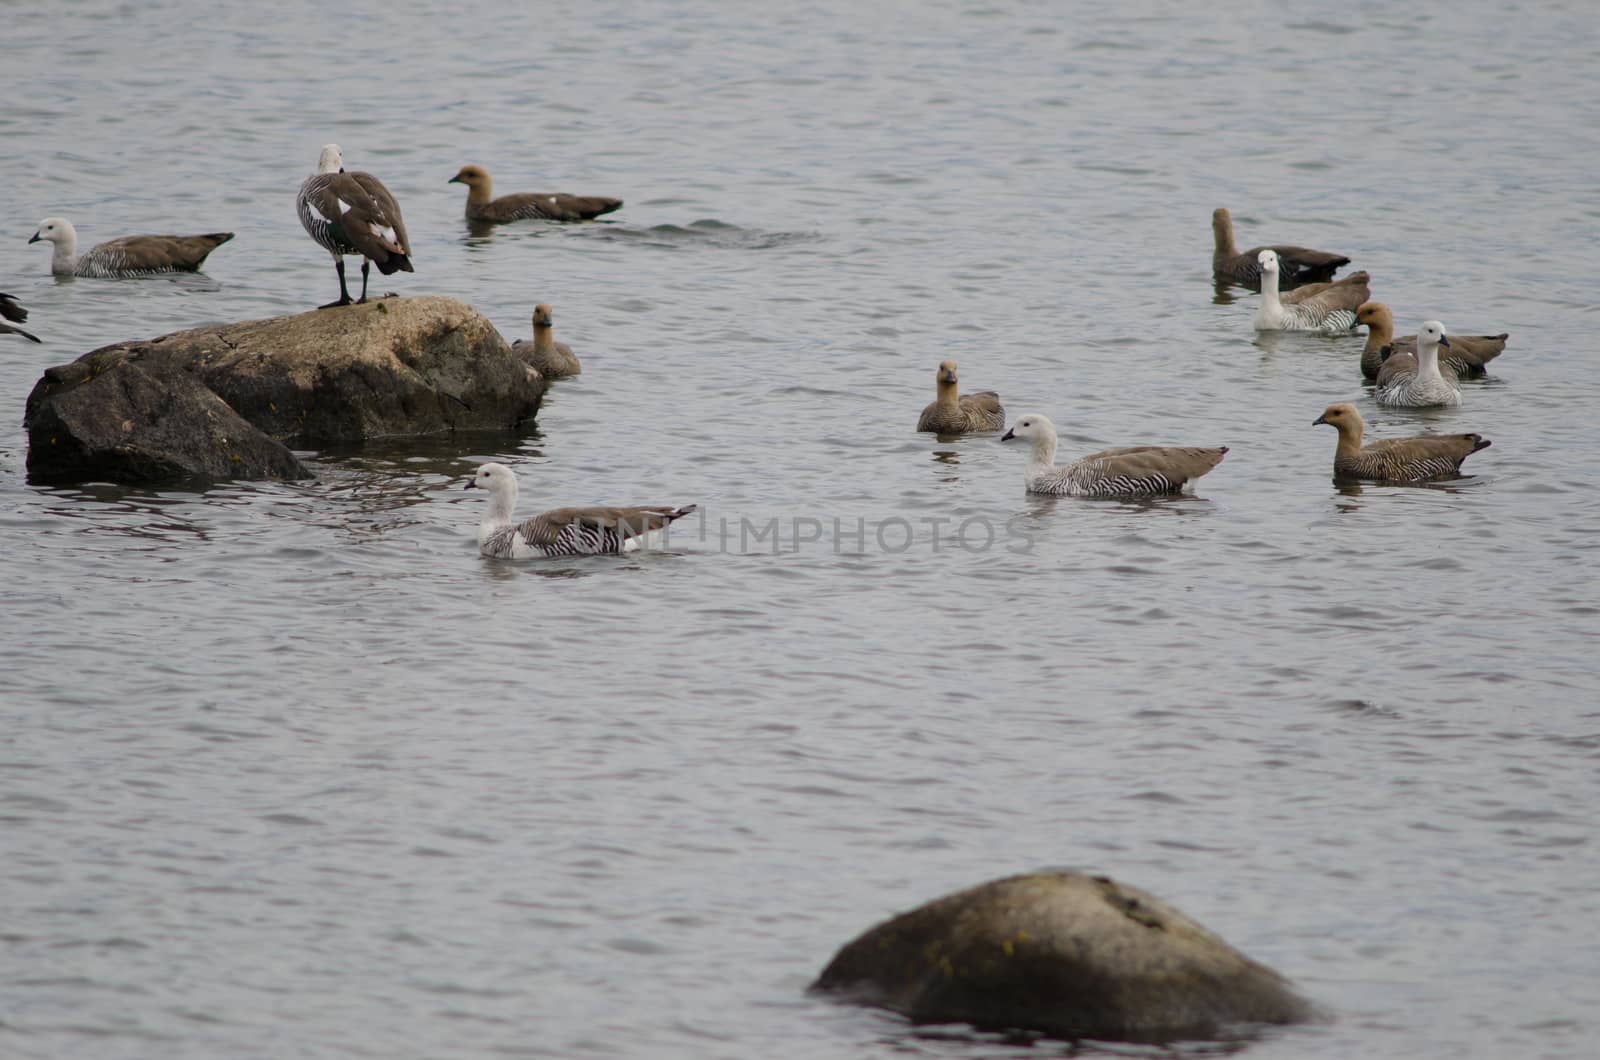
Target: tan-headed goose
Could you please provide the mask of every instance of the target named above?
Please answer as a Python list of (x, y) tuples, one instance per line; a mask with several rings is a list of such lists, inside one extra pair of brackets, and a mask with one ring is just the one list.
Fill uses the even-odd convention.
[(1279, 287), (1280, 261), (1275, 251), (1269, 248), (1261, 251), (1258, 257), (1261, 270), (1261, 301), (1253, 322), (1256, 331), (1305, 331), (1330, 334), (1346, 333), (1355, 326), (1357, 307), (1370, 298), (1369, 279), (1367, 272), (1354, 273), (1319, 290), (1315, 294), (1295, 300), (1280, 298)]
[[(14, 297), (8, 294), (0, 293), (0, 334), (17, 334), (36, 343), (42, 342), (36, 336), (20, 327), (12, 326), (27, 321), (28, 311), (18, 303)], [(6, 321), (13, 322), (7, 325)]]
[(147, 235), (128, 236), (97, 244), (81, 255), (77, 255), (77, 234), (73, 225), (63, 217), (44, 218), (29, 242), (50, 241), (53, 245), (51, 270), (54, 275), (102, 278), (126, 278), (180, 272), (196, 272), (214, 249), (233, 238), (233, 233), (223, 232), (189, 236)]
[(515, 474), (505, 465), (490, 462), (480, 466), (464, 488), (482, 488), (489, 492), (489, 508), (477, 531), (480, 553), (485, 557), (519, 559), (548, 556), (615, 554), (664, 545), (669, 523), (696, 510), (696, 506), (581, 507), (554, 509), (515, 524), (511, 519), (519, 490)]
[(936, 400), (925, 407), (919, 418), (916, 431), (954, 434), (1002, 429), (1005, 425), (1004, 414), (997, 392), (986, 391), (960, 395), (958, 389), (958, 374), (955, 360), (946, 359), (940, 363), (936, 377)]
[(581, 371), (580, 363), (568, 345), (553, 339), (553, 312), (548, 304), (540, 303), (534, 307), (532, 318), (533, 339), (529, 340), (520, 340), (512, 344), (512, 352), (547, 379), (556, 379), (578, 375)]
[(1256, 289), (1260, 288), (1261, 279), (1259, 256), (1262, 250), (1270, 249), (1277, 253), (1280, 261), (1279, 289), (1286, 291), (1306, 284), (1331, 280), (1337, 269), (1350, 263), (1350, 259), (1346, 256), (1290, 245), (1257, 246), (1241, 253), (1236, 249), (1231, 216), (1226, 208), (1217, 208), (1213, 213), (1214, 252), (1213, 257), (1214, 275)]
[(302, 183), (297, 198), (297, 213), (307, 233), (333, 256), (340, 285), (340, 298), (319, 308), (352, 304), (346, 282), (343, 255), (362, 255), (362, 291), (358, 303), (366, 302), (370, 265), (375, 262), (384, 276), (399, 271), (414, 272), (410, 259), (411, 248), (398, 204), (384, 185), (368, 172), (344, 171), (341, 148), (335, 143), (322, 147), (316, 172)]
[(561, 193), (520, 193), (493, 198), (492, 177), (482, 166), (464, 165), (449, 182), (466, 184), (468, 191), (465, 213), (468, 220), (486, 223), (502, 223), (528, 219), (543, 219), (568, 222), (590, 220), (618, 209), (624, 204), (620, 199), (598, 196), (584, 196)]
[[(1368, 326), (1367, 340), (1361, 356), (1361, 368), (1365, 379), (1375, 379), (1386, 358), (1396, 354), (1407, 355), (1414, 359), (1417, 351), (1417, 335), (1395, 337), (1393, 319), (1388, 305), (1377, 302), (1366, 302), (1357, 308), (1357, 324)], [(1442, 368), (1455, 374), (1457, 378), (1480, 378), (1486, 374), (1486, 364), (1504, 352), (1509, 333), (1495, 335), (1451, 336), (1447, 353), (1441, 359)]]
[(1380, 404), (1411, 407), (1457, 406), (1461, 401), (1461, 392), (1453, 379), (1446, 380), (1440, 370), (1440, 347), (1449, 348), (1451, 343), (1443, 324), (1437, 321), (1427, 321), (1418, 329), (1418, 356), (1393, 355), (1380, 366), (1376, 380), (1375, 398)]
[(1490, 441), (1475, 433), (1447, 435), (1423, 435), (1377, 441), (1362, 447), (1364, 422), (1356, 407), (1338, 402), (1328, 406), (1313, 423), (1333, 425), (1338, 432), (1334, 463), (1335, 478), (1383, 481), (1413, 482), (1457, 474), (1467, 456), (1491, 445)]
[(1142, 446), (1113, 449), (1091, 454), (1059, 468), (1054, 463), (1058, 435), (1051, 421), (1041, 414), (1027, 414), (1016, 420), (1001, 442), (1017, 439), (1029, 441), (1032, 448), (1025, 476), (1027, 490), (1033, 493), (1096, 497), (1132, 497), (1181, 492), (1186, 484), (1213, 470), (1228, 451), (1227, 447), (1197, 448)]

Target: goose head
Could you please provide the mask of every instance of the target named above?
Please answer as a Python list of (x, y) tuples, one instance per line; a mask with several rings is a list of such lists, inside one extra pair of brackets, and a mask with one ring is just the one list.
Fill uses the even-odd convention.
[(1366, 326), (1375, 331), (1387, 331), (1392, 333), (1393, 326), (1392, 315), (1388, 307), (1382, 303), (1369, 301), (1361, 304), (1356, 311), (1357, 323)]
[(1353, 405), (1346, 403), (1336, 403), (1328, 405), (1322, 414), (1311, 425), (1333, 425), (1342, 432), (1352, 427), (1359, 429), (1364, 424), (1359, 412)]
[(1419, 329), (1418, 336), (1419, 349), (1423, 346), (1441, 346), (1449, 348), (1450, 343), (1443, 324), (1438, 321), (1425, 321)]
[(498, 498), (506, 496), (514, 497), (517, 491), (517, 482), (514, 472), (505, 465), (493, 462), (489, 462), (481, 465), (463, 488), (468, 489), (478, 488), (487, 490), (493, 497)]
[(473, 188), (490, 185), (490, 177), (487, 171), (479, 165), (468, 164), (461, 167), (456, 175), (447, 182), (461, 183)]
[(1002, 437), (1002, 443), (1016, 439), (1030, 441), (1036, 444), (1043, 441), (1055, 442), (1056, 431), (1051, 420), (1040, 414), (1027, 414), (1018, 418)]
[(1273, 249), (1263, 249), (1258, 255), (1258, 263), (1263, 273), (1277, 274), (1279, 270), (1279, 256)]
[(35, 233), (29, 240), (29, 244), (43, 240), (62, 246), (69, 254), (76, 243), (76, 234), (74, 226), (64, 218), (56, 217), (48, 217), (41, 221)]
[(940, 362), (936, 377), (937, 382), (942, 386), (948, 385), (953, 386), (958, 383), (958, 375), (956, 361), (947, 359)]
[(549, 304), (540, 303), (535, 306), (533, 311), (532, 324), (534, 328), (550, 328), (553, 323), (553, 312)]
[(321, 174), (339, 173), (343, 171), (342, 150), (339, 145), (330, 143), (322, 146), (318, 159), (317, 172)]

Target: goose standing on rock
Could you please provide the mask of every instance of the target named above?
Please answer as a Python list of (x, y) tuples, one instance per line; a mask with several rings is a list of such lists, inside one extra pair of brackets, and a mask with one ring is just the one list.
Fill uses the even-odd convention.
[(1456, 406), (1461, 403), (1461, 393), (1454, 381), (1445, 379), (1440, 370), (1440, 347), (1450, 348), (1451, 343), (1441, 322), (1427, 320), (1418, 331), (1418, 356), (1414, 359), (1406, 355), (1394, 355), (1384, 362), (1377, 375), (1375, 397), (1379, 404), (1410, 407)]
[(398, 203), (379, 179), (363, 171), (346, 172), (343, 167), (341, 147), (335, 143), (322, 147), (316, 172), (302, 183), (297, 198), (297, 213), (307, 233), (333, 256), (341, 290), (340, 298), (319, 308), (349, 305), (352, 301), (347, 288), (343, 255), (362, 255), (362, 291), (357, 303), (366, 303), (370, 264), (375, 262), (383, 276), (399, 271), (414, 272), (409, 256), (411, 249)]
[(1336, 270), (1350, 262), (1349, 257), (1290, 245), (1276, 245), (1269, 247), (1254, 247), (1241, 253), (1235, 247), (1231, 216), (1226, 208), (1216, 208), (1212, 218), (1214, 239), (1213, 269), (1216, 276), (1259, 290), (1261, 282), (1259, 255), (1262, 250), (1270, 249), (1277, 253), (1281, 265), (1280, 290), (1288, 290), (1310, 283), (1331, 280)]
[(619, 199), (597, 196), (581, 196), (562, 193), (520, 193), (494, 198), (492, 178), (482, 166), (468, 164), (462, 167), (449, 182), (466, 184), (468, 191), (465, 213), (468, 220), (492, 224), (528, 219), (543, 219), (567, 222), (586, 221), (619, 209), (624, 203)]
[(464, 488), (485, 488), (489, 493), (489, 509), (478, 528), (479, 553), (485, 557), (519, 559), (547, 556), (615, 554), (664, 545), (669, 523), (696, 510), (696, 506), (581, 507), (554, 509), (515, 524), (512, 519), (519, 488), (514, 472), (504, 465), (490, 462), (480, 466)]
[(970, 432), (999, 430), (1005, 426), (1004, 413), (997, 392), (987, 391), (959, 395), (957, 366), (954, 360), (946, 359), (940, 363), (936, 376), (936, 400), (923, 409), (917, 425), (917, 431), (944, 434), (957, 434)]
[(580, 363), (568, 345), (553, 339), (553, 312), (548, 304), (540, 303), (534, 307), (532, 318), (533, 339), (529, 340), (520, 340), (512, 344), (511, 351), (547, 379), (558, 379), (582, 374)]
[(1029, 493), (1096, 497), (1134, 497), (1181, 492), (1186, 484), (1214, 469), (1228, 451), (1227, 447), (1201, 448), (1141, 446), (1104, 450), (1057, 468), (1054, 463), (1058, 435), (1052, 421), (1040, 414), (1027, 414), (1018, 419), (1000, 441), (1019, 439), (1031, 442), (1032, 448), (1024, 478)]
[(1366, 272), (1354, 273), (1319, 290), (1315, 294), (1297, 299), (1280, 299), (1279, 286), (1280, 260), (1276, 252), (1269, 248), (1261, 251), (1258, 257), (1261, 270), (1261, 302), (1253, 321), (1256, 331), (1306, 331), (1327, 334), (1348, 332), (1356, 325), (1356, 307), (1370, 299), (1369, 278)]
[(17, 334), (36, 343), (42, 341), (31, 333), (23, 329), (4, 322), (10, 321), (17, 325), (27, 320), (28, 311), (17, 302), (14, 297), (0, 292), (0, 334)]
[[(1368, 327), (1368, 334), (1361, 358), (1361, 367), (1365, 379), (1375, 379), (1387, 358), (1396, 353), (1416, 357), (1417, 335), (1394, 337), (1393, 318), (1388, 306), (1379, 302), (1366, 302), (1357, 308), (1357, 323)], [(1449, 344), (1450, 353), (1441, 358), (1443, 368), (1453, 371), (1457, 378), (1480, 378), (1486, 374), (1486, 364), (1504, 352), (1509, 333), (1495, 335), (1451, 336)]]
[(54, 275), (100, 278), (126, 278), (180, 272), (196, 272), (214, 249), (233, 238), (233, 233), (223, 232), (189, 236), (139, 235), (117, 238), (94, 246), (80, 256), (77, 252), (77, 234), (73, 225), (63, 217), (44, 218), (29, 242), (50, 241), (53, 245), (51, 270)]
[(1332, 425), (1338, 432), (1334, 463), (1335, 478), (1381, 481), (1413, 482), (1457, 474), (1466, 457), (1492, 444), (1477, 433), (1446, 435), (1423, 435), (1377, 441), (1362, 447), (1364, 422), (1358, 410), (1349, 403), (1330, 404), (1313, 423)]

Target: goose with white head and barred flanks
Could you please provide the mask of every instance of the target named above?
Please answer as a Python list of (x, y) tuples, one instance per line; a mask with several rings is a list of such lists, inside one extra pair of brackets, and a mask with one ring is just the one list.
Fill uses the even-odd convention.
[(1258, 254), (1261, 271), (1261, 301), (1253, 322), (1256, 331), (1303, 331), (1330, 334), (1348, 333), (1355, 325), (1357, 307), (1370, 299), (1369, 277), (1366, 272), (1354, 273), (1319, 290), (1313, 295), (1292, 300), (1280, 297), (1279, 284), (1280, 262), (1275, 250), (1265, 249)]
[[(1396, 354), (1415, 357), (1417, 350), (1417, 335), (1395, 337), (1392, 313), (1386, 304), (1379, 302), (1366, 302), (1357, 308), (1357, 324), (1368, 326), (1368, 334), (1361, 358), (1361, 368), (1365, 379), (1375, 379), (1387, 359)], [(1442, 370), (1453, 372), (1458, 379), (1483, 377), (1486, 373), (1486, 365), (1504, 351), (1510, 333), (1468, 336), (1451, 335), (1447, 353), (1441, 357)]]
[(29, 243), (48, 241), (53, 244), (51, 271), (54, 275), (93, 278), (130, 278), (199, 270), (210, 252), (233, 238), (233, 233), (221, 232), (190, 236), (140, 235), (121, 237), (95, 245), (81, 255), (77, 253), (78, 234), (70, 221), (60, 217), (48, 217), (41, 221)]
[(1112, 449), (1094, 453), (1062, 466), (1054, 465), (1058, 434), (1052, 422), (1041, 414), (1027, 414), (1018, 418), (1000, 441), (1023, 440), (1031, 443), (1031, 452), (1025, 474), (1026, 489), (1033, 493), (1093, 497), (1138, 497), (1181, 492), (1187, 484), (1209, 472), (1219, 464), (1229, 448), (1139, 446)]
[(346, 283), (344, 255), (362, 255), (362, 291), (357, 303), (366, 303), (370, 265), (376, 263), (384, 276), (399, 271), (413, 272), (411, 249), (399, 205), (382, 182), (367, 172), (344, 170), (341, 149), (336, 143), (322, 147), (316, 172), (302, 183), (297, 198), (297, 213), (307, 233), (333, 257), (340, 285), (340, 298), (319, 308), (352, 304)]
[(1379, 440), (1363, 447), (1364, 422), (1357, 408), (1345, 402), (1328, 406), (1312, 425), (1333, 425), (1338, 432), (1334, 464), (1334, 476), (1341, 479), (1399, 482), (1416, 482), (1459, 474), (1461, 464), (1468, 456), (1492, 444), (1477, 433), (1445, 435), (1423, 435)]
[(1377, 374), (1375, 396), (1378, 403), (1391, 406), (1420, 407), (1458, 406), (1461, 402), (1461, 392), (1455, 381), (1444, 377), (1440, 365), (1440, 348), (1450, 348), (1451, 342), (1442, 323), (1438, 321), (1427, 321), (1419, 328), (1417, 354), (1415, 358), (1402, 354), (1393, 355), (1384, 361)]
[(489, 558), (518, 559), (551, 556), (616, 554), (664, 545), (670, 523), (697, 510), (694, 504), (680, 507), (650, 505), (630, 507), (575, 507), (550, 510), (520, 522), (512, 522), (519, 489), (514, 471), (504, 465), (492, 462), (481, 465), (464, 489), (480, 488), (489, 492), (489, 508), (478, 528), (479, 554)]

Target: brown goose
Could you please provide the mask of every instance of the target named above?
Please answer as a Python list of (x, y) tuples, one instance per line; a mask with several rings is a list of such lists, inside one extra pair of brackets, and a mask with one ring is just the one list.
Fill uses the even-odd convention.
[(49, 240), (53, 245), (51, 270), (54, 275), (105, 278), (124, 278), (178, 272), (197, 272), (211, 251), (233, 238), (233, 233), (222, 232), (191, 236), (139, 235), (118, 238), (94, 246), (80, 256), (77, 252), (77, 234), (71, 222), (59, 217), (44, 218), (29, 243)]
[(37, 343), (42, 342), (36, 336), (21, 328), (3, 322), (10, 321), (19, 324), (26, 321), (29, 312), (17, 302), (14, 297), (0, 292), (0, 334), (16, 334)]
[[(1361, 368), (1365, 379), (1375, 379), (1388, 358), (1394, 353), (1411, 357), (1414, 371), (1417, 342), (1417, 335), (1393, 337), (1394, 325), (1389, 307), (1380, 302), (1366, 302), (1357, 308), (1357, 323), (1366, 325), (1369, 330), (1361, 358)], [(1441, 367), (1455, 372), (1457, 378), (1480, 378), (1486, 374), (1486, 364), (1503, 352), (1510, 333), (1494, 335), (1460, 336), (1450, 335), (1449, 352), (1441, 357)]]
[(970, 432), (998, 430), (1004, 427), (1004, 413), (997, 392), (988, 391), (959, 395), (956, 361), (947, 359), (940, 363), (936, 377), (936, 400), (923, 409), (917, 425), (917, 431), (944, 434), (957, 434)]
[(465, 211), (467, 220), (488, 223), (501, 223), (527, 219), (544, 219), (558, 221), (585, 221), (618, 210), (624, 203), (619, 199), (597, 196), (579, 196), (561, 193), (522, 193), (493, 198), (491, 176), (482, 166), (464, 165), (449, 182), (465, 184), (469, 190)]
[(1328, 406), (1312, 425), (1326, 424), (1334, 426), (1338, 433), (1334, 463), (1335, 478), (1408, 482), (1458, 474), (1463, 460), (1492, 443), (1477, 433), (1446, 435), (1423, 435), (1377, 441), (1362, 447), (1364, 422), (1358, 410), (1351, 404), (1337, 403)]
[(558, 379), (582, 374), (580, 363), (568, 345), (553, 339), (553, 314), (549, 304), (539, 303), (534, 308), (532, 318), (533, 340), (520, 340), (512, 344), (512, 351), (547, 379)]
[(1094, 497), (1137, 497), (1181, 492), (1187, 483), (1208, 473), (1220, 463), (1229, 448), (1137, 446), (1100, 451), (1059, 467), (1054, 464), (1058, 435), (1051, 420), (1041, 414), (1028, 414), (1020, 417), (1002, 438), (1002, 442), (1018, 439), (1029, 441), (1032, 448), (1025, 476), (1026, 491), (1034, 493)]
[(358, 303), (366, 302), (370, 265), (375, 262), (384, 276), (399, 271), (413, 272), (410, 245), (398, 204), (380, 180), (363, 171), (348, 172), (343, 169), (341, 147), (330, 143), (321, 149), (317, 172), (304, 181), (297, 196), (297, 211), (307, 233), (333, 256), (341, 290), (340, 298), (319, 308), (351, 304), (342, 256), (354, 254), (362, 255), (362, 292)]
[(1350, 263), (1349, 257), (1290, 245), (1257, 246), (1240, 253), (1235, 246), (1231, 217), (1226, 208), (1217, 208), (1213, 213), (1214, 252), (1213, 257), (1214, 274), (1258, 291), (1261, 283), (1259, 255), (1262, 250), (1271, 249), (1277, 252), (1281, 265), (1279, 288), (1285, 291), (1310, 283), (1331, 280), (1337, 269)]
[(515, 524), (511, 521), (519, 489), (515, 475), (507, 466), (492, 462), (481, 465), (465, 488), (484, 488), (490, 493), (489, 509), (478, 530), (480, 554), (487, 557), (517, 559), (551, 556), (614, 554), (665, 545), (667, 526), (672, 522), (696, 510), (696, 506), (585, 507), (554, 509)]

